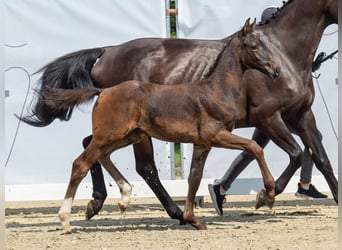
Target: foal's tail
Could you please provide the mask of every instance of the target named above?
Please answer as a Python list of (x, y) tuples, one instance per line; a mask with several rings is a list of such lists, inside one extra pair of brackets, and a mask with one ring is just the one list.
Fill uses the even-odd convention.
[(90, 87), (94, 87), (90, 72), (97, 58), (98, 58), (104, 53), (104, 48), (96, 48), (92, 49), (89, 49), (77, 51), (63, 56), (51, 62), (39, 70), (37, 73), (43, 73), (38, 83), (38, 86), (36, 90), (36, 94), (33, 100), (32, 110), (28, 112), (28, 115), (18, 118), (28, 124), (33, 126), (40, 127), (47, 126), (57, 118), (61, 120), (68, 121), (72, 114), (73, 108), (72, 104), (69, 108), (55, 109), (46, 104), (46, 101), (43, 97), (46, 89), (51, 89), (46, 91), (48, 92), (54, 89), (77, 89)]
[(91, 101), (93, 97), (100, 94), (102, 90), (94, 87), (90, 87), (78, 89), (60, 89), (56, 88), (46, 87), (43, 92), (39, 93), (40, 97), (49, 108), (50, 109), (56, 112), (65, 112), (84, 103)]

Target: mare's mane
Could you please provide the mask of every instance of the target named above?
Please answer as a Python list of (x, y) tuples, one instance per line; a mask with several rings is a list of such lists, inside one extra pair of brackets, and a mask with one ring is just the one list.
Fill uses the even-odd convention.
[(265, 20), (261, 21), (260, 21), (258, 25), (262, 26), (263, 25), (267, 24), (272, 20), (276, 18), (282, 11), (283, 9), (291, 3), (295, 1), (293, 0), (288, 0), (287, 2), (283, 1), (283, 5), (282, 7), (278, 7), (276, 12), (272, 14), (273, 15), (269, 18)]

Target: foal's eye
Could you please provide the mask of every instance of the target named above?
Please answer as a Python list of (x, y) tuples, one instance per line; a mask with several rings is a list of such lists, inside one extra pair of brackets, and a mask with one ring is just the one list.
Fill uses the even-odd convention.
[(252, 51), (253, 50), (257, 50), (257, 46), (251, 46)]

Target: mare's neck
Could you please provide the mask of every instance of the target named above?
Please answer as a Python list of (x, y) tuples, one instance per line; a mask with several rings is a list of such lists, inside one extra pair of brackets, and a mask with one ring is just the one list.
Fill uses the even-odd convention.
[(301, 67), (307, 67), (311, 69), (311, 64), (324, 31), (324, 30), (331, 22), (325, 14), (324, 16), (324, 1), (317, 0), (313, 1), (295, 0), (283, 9), (281, 11), (278, 16), (271, 20), (269, 24), (258, 26), (258, 29), (262, 31), (279, 50), (283, 53), (294, 63)]

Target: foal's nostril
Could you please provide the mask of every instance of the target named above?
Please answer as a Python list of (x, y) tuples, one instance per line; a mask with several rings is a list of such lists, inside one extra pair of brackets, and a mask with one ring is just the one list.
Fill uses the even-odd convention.
[(273, 74), (269, 74), (269, 76), (273, 79), (278, 78), (280, 74), (280, 68), (279, 67), (275, 67), (275, 65), (272, 65), (271, 67), (273, 70)]

